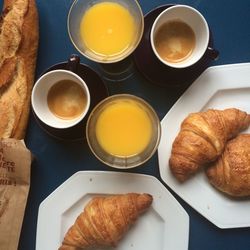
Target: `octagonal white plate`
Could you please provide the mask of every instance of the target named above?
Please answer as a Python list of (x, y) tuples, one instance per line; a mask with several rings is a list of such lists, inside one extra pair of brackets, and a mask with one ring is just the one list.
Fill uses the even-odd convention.
[[(233, 107), (238, 108), (250, 113), (250, 63), (244, 63), (240, 64), (236, 64), (210, 67), (196, 80), (180, 98), (166, 115), (161, 122), (162, 128), (162, 135), (158, 151), (159, 164), (161, 177), (166, 184), (177, 194), (191, 206), (215, 225), (221, 228), (229, 228), (246, 227), (250, 226), (250, 199), (241, 200), (231, 199), (213, 188), (208, 182), (204, 172), (199, 173), (189, 180), (182, 184), (177, 181), (170, 172), (168, 162), (170, 155), (173, 141), (179, 131), (181, 122), (189, 113), (203, 111), (210, 108), (223, 109)], [(250, 133), (249, 129), (243, 132)]]
[(150, 193), (153, 197), (153, 203), (149, 210), (138, 218), (137, 222), (130, 229), (122, 240), (121, 240), (116, 248), (118, 250), (126, 250), (130, 249), (137, 250), (188, 250), (189, 228), (189, 218), (186, 212), (165, 187), (154, 177), (146, 175), (127, 173), (95, 171), (82, 171), (76, 173), (59, 187), (40, 204), (38, 216), (36, 243), (36, 250), (53, 250), (58, 249), (68, 228), (73, 224), (76, 218), (80, 213), (87, 202), (95, 195), (102, 195), (131, 192), (146, 193)]

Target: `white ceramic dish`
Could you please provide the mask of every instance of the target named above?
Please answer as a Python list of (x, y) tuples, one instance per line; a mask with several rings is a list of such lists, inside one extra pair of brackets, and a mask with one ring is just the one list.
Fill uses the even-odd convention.
[[(179, 131), (181, 122), (189, 113), (203, 111), (209, 108), (221, 109), (233, 107), (238, 108), (250, 113), (250, 63), (237, 64), (211, 67), (206, 70), (189, 88), (180, 98), (163, 119), (161, 122), (162, 128), (162, 135), (158, 150), (160, 173), (162, 179), (171, 189), (196, 210), (215, 225), (221, 228), (229, 228), (246, 227), (250, 226), (250, 199), (242, 200), (231, 199), (219, 192), (210, 185), (203, 171), (181, 185), (174, 177), (169, 170), (168, 162), (170, 155), (173, 141)], [(250, 132), (249, 129), (243, 132)]]
[(82, 171), (76, 173), (59, 187), (40, 204), (38, 217), (36, 243), (36, 250), (53, 250), (58, 249), (68, 228), (73, 224), (76, 218), (90, 198), (96, 195), (133, 192), (146, 193), (150, 193), (154, 199), (151, 208), (139, 218), (135, 225), (133, 225), (125, 236), (120, 242), (116, 250), (126, 250), (130, 249), (137, 250), (188, 250), (189, 228), (189, 217), (185, 211), (160, 181), (154, 177), (146, 175), (114, 172), (108, 172)]

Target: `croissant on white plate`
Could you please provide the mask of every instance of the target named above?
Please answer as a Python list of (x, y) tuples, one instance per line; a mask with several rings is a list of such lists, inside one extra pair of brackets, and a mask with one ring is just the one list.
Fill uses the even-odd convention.
[(112, 195), (101, 197), (95, 197), (85, 206), (84, 210), (77, 218), (74, 224), (69, 229), (65, 236), (61, 246), (58, 250), (69, 250), (92, 249), (103, 247), (115, 247), (120, 239), (123, 237), (130, 227), (135, 222), (139, 215), (149, 208), (153, 200), (152, 196), (148, 194), (128, 193), (129, 194)]
[(219, 190), (231, 196), (237, 197), (241, 197), (250, 196), (250, 134), (241, 134), (236, 137), (228, 142), (222, 155), (217, 161), (207, 168), (206, 173), (209, 180), (212, 185)]
[(229, 108), (231, 109), (220, 110), (210, 109), (204, 112), (191, 113), (182, 123), (180, 131), (173, 143), (169, 164), (171, 170), (174, 176), (180, 181), (184, 181), (199, 170), (203, 166), (216, 160), (223, 152), (226, 144), (228, 140), (234, 137), (249, 126), (250, 122), (250, 116), (245, 112), (235, 108)]

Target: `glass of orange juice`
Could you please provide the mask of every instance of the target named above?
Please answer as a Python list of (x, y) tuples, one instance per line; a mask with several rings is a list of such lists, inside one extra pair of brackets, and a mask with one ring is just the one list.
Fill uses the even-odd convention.
[(144, 20), (142, 11), (139, 4), (136, 0), (75, 0), (70, 9), (68, 16), (68, 30), (70, 38), (75, 47), (79, 52), (90, 60), (104, 64), (119, 62), (129, 56), (135, 49), (139, 43), (143, 33), (144, 25)]
[(117, 168), (130, 168), (138, 166), (149, 160), (156, 150), (160, 141), (161, 130), (159, 118), (153, 108), (143, 99), (130, 94), (116, 94), (105, 99), (96, 106), (91, 113), (88, 119), (86, 129), (86, 137), (91, 150), (98, 159), (109, 166)]

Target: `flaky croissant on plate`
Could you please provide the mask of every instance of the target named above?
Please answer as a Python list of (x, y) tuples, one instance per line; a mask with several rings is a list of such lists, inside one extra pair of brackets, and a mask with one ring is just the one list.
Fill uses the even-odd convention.
[(113, 195), (93, 198), (85, 207), (83, 212), (78, 216), (74, 224), (69, 229), (64, 238), (62, 245), (59, 250), (93, 249), (97, 247), (101, 247), (116, 246), (118, 242), (124, 235), (132, 224), (136, 221), (140, 214), (150, 207), (153, 199), (151, 195), (147, 194), (127, 193), (129, 194)]
[(219, 110), (211, 109), (204, 112), (192, 113), (182, 122), (180, 131), (173, 143), (169, 164), (172, 172), (179, 181), (184, 181), (197, 171), (200, 167), (217, 159), (223, 152), (226, 142), (237, 135), (241, 131), (247, 128), (250, 123), (250, 115), (238, 109), (230, 108), (231, 109)]
[(206, 173), (211, 184), (219, 190), (232, 196), (239, 197), (250, 196), (250, 134), (241, 134), (236, 137), (228, 142), (222, 155), (216, 162), (207, 168)]

